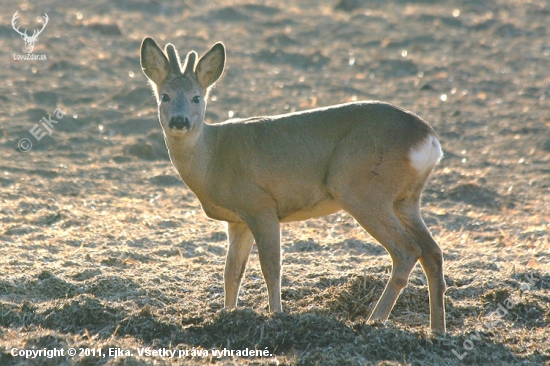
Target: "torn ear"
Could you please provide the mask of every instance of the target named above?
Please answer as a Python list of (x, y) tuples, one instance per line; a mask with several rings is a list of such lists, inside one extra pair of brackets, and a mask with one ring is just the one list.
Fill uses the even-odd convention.
[(143, 40), (141, 47), (141, 66), (145, 75), (154, 83), (158, 85), (162, 84), (166, 79), (170, 72), (170, 67), (169, 62), (164, 53), (153, 39), (148, 37)]
[(196, 74), (197, 80), (201, 87), (206, 90), (216, 82), (222, 74), (224, 69), (226, 55), (224, 45), (221, 43), (216, 43), (199, 61), (196, 68)]

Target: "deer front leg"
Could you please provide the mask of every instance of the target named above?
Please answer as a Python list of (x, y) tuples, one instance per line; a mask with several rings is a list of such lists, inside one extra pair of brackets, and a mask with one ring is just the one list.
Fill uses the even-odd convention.
[(282, 312), (281, 297), (281, 259), (280, 236), (280, 224), (276, 213), (268, 210), (256, 214), (252, 217), (246, 220), (256, 242), (258, 250), (260, 263), (263, 275), (267, 286), (269, 301), (269, 310), (272, 312)]
[(242, 223), (228, 223), (227, 230), (229, 246), (226, 259), (224, 275), (225, 295), (224, 307), (231, 310), (237, 306), (238, 294), (244, 272), (254, 239), (251, 232), (246, 224)]

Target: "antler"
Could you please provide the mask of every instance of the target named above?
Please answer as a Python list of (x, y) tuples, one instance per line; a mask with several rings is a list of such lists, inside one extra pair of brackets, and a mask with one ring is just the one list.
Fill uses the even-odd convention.
[(12, 25), (13, 29), (26, 39), (36, 39), (40, 33), (44, 30), (49, 20), (48, 16), (45, 12), (43, 17), (41, 17), (45, 19), (42, 21), (43, 25), (41, 30), (35, 30), (33, 31), (33, 35), (29, 37), (27, 33), (26, 34), (27, 30), (26, 28), (24, 32), (19, 31), (19, 27), (16, 27), (16, 20), (19, 18), (18, 11), (16, 11), (12, 18)]
[(45, 12), (43, 17), (44, 19), (45, 20), (41, 23), (43, 23), (42, 29), (39, 31), (37, 31), (36, 35), (32, 35), (37, 37), (45, 28), (49, 20), (49, 18), (47, 14)]
[(20, 31), (19, 32), (19, 27), (16, 27), (16, 20), (19, 18), (18, 11), (16, 11), (12, 18), (12, 22), (11, 23), (14, 30), (22, 36), (26, 38), (28, 38), (27, 32), (26, 34), (27, 28), (24, 33)]

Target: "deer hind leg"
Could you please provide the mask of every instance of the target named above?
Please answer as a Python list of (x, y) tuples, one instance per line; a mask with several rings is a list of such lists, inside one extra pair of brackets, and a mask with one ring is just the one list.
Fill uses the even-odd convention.
[(395, 213), (402, 224), (420, 247), (422, 252), (420, 258), (420, 262), (426, 274), (428, 282), (430, 313), (430, 328), (432, 332), (440, 332), (442, 333), (446, 331), (445, 317), (444, 294), (446, 290), (443, 269), (443, 256), (440, 248), (431, 235), (420, 215), (420, 192), (421, 188), (417, 188), (402, 200), (397, 200), (394, 204)]
[(391, 201), (377, 202), (375, 197), (366, 197), (366, 194), (351, 194), (348, 199), (340, 199), (342, 207), (355, 218), (360, 225), (372, 236), (384, 246), (392, 258), (392, 270), (390, 278), (384, 290), (369, 319), (386, 321), (401, 291), (407, 286), (410, 273), (421, 255), (421, 249), (403, 226), (394, 213)]
[(254, 240), (251, 232), (246, 224), (240, 223), (229, 223), (227, 228), (229, 245), (225, 266), (224, 276), (225, 292), (225, 300), (224, 305), (226, 309), (231, 309), (235, 308), (237, 304), (238, 294), (242, 279)]

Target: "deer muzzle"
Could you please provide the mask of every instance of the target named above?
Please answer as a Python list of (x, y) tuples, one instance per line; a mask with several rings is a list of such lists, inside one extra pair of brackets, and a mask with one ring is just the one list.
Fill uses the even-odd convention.
[(175, 116), (177, 117), (172, 117), (169, 123), (169, 128), (172, 129), (183, 130), (185, 127), (188, 131), (191, 128), (189, 119), (187, 117), (179, 116)]

